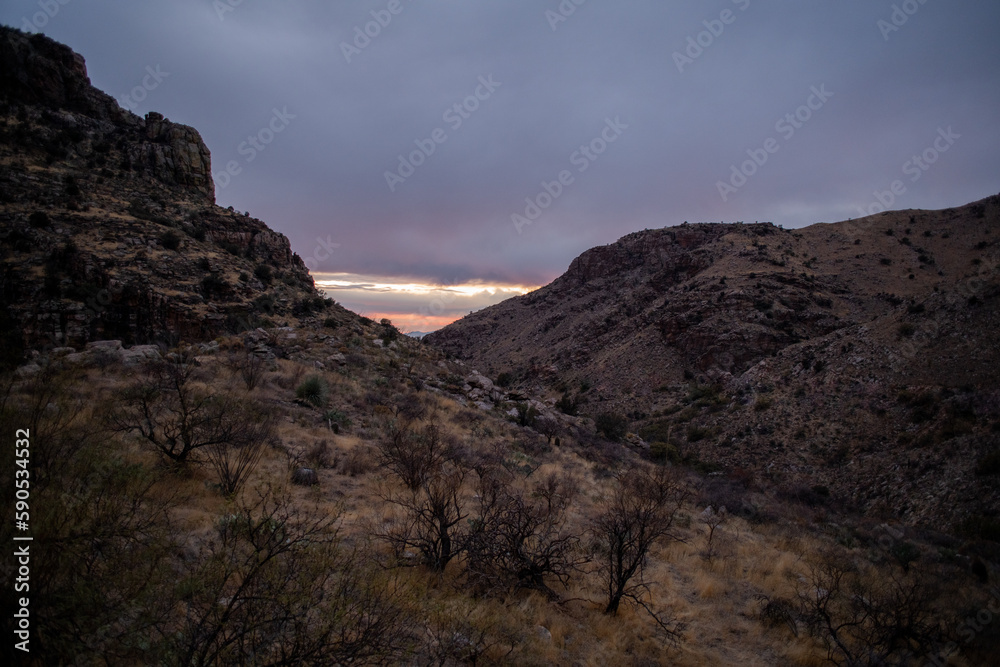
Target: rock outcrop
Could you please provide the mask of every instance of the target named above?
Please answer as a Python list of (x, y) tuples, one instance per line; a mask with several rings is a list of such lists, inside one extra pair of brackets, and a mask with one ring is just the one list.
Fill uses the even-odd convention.
[(26, 349), (73, 347), (78, 349), (95, 340), (116, 339), (128, 346), (210, 338), (231, 331), (343, 313), (317, 291), (302, 260), (292, 251), (287, 238), (250, 215), (215, 206), (210, 153), (196, 130), (150, 111), (144, 119), (121, 108), (113, 98), (91, 86), (83, 58), (49, 38), (0, 27), (0, 279), (0, 323), (4, 324), (4, 348), (12, 351), (3, 364), (16, 363)]
[[(27, 35), (11, 28), (0, 28), (0, 97), (9, 105), (18, 105), (18, 112), (45, 122), (55, 118), (60, 126), (41, 133), (46, 141), (64, 140), (61, 148), (71, 155), (92, 157), (95, 151), (106, 156), (113, 152), (129, 162), (130, 171), (138, 172), (169, 186), (179, 186), (188, 197), (214, 204), (214, 192), (209, 151), (196, 129), (172, 122), (155, 112), (148, 113), (144, 119), (121, 108), (113, 97), (91, 86), (84, 58), (67, 47), (43, 35)], [(66, 130), (66, 137), (51, 137), (52, 129)]]

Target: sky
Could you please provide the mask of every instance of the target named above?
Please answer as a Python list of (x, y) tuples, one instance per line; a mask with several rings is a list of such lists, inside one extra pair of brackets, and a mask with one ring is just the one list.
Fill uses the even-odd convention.
[(140, 115), (152, 110), (198, 129), (211, 151), (218, 204), (249, 212), (288, 237), (317, 280), (338, 302), (369, 317), (388, 317), (404, 330), (433, 330), (469, 312), (552, 281), (581, 253), (635, 231), (692, 222), (770, 221), (790, 228), (854, 218), (885, 209), (954, 207), (1000, 192), (1000, 3), (983, 0), (562, 0), (344, 0), (5, 0), (0, 7), (0, 22), (61, 40), (86, 57), (91, 82)]

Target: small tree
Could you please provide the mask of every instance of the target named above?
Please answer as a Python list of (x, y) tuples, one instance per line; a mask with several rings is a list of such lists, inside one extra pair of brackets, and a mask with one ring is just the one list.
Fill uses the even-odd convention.
[(821, 555), (811, 567), (808, 579), (797, 590), (799, 614), (811, 634), (821, 640), (827, 652), (827, 660), (834, 665), (869, 665), (908, 664), (912, 656), (928, 656), (944, 640), (943, 632), (937, 621), (941, 614), (935, 608), (935, 596), (928, 584), (928, 574), (912, 567), (908, 573), (894, 566), (877, 570), (867, 563), (856, 563), (849, 553), (831, 551)]
[(576, 492), (570, 480), (552, 474), (533, 487), (523, 488), (509, 471), (501, 467), (492, 467), (481, 477), (478, 489), (479, 513), (472, 522), (472, 529), (467, 542), (467, 577), (475, 590), (487, 593), (491, 592), (506, 593), (519, 588), (537, 590), (552, 598), (558, 597), (549, 586), (549, 580), (554, 579), (566, 586), (571, 574), (587, 560), (578, 550), (579, 538), (565, 529), (565, 514)]
[(436, 572), (443, 572), (449, 563), (464, 550), (466, 541), (465, 521), (468, 516), (465, 493), (463, 488), (468, 469), (455, 461), (447, 461), (422, 479), (417, 489), (391, 490), (381, 492), (382, 499), (401, 510), (403, 516), (392, 521), (377, 535), (390, 544), (400, 560), (406, 560), (408, 550), (415, 550), (419, 555), (419, 562)]
[(683, 541), (674, 531), (674, 523), (682, 503), (688, 494), (687, 487), (677, 478), (673, 469), (663, 466), (638, 465), (621, 471), (616, 475), (614, 489), (603, 501), (593, 526), (600, 574), (607, 596), (605, 614), (616, 615), (623, 599), (629, 599), (652, 613), (643, 598), (649, 590), (642, 573), (650, 550), (657, 542), (668, 540)]
[(387, 435), (378, 442), (378, 456), (380, 465), (394, 475), (410, 492), (417, 492), (430, 476), (439, 471), (445, 462), (455, 460), (457, 453), (455, 446), (444, 438), (440, 427), (435, 424), (428, 424), (419, 432), (414, 432), (406, 422), (395, 421), (389, 426)]
[(212, 392), (199, 385), (199, 370), (193, 360), (194, 352), (187, 348), (172, 355), (167, 359), (151, 362), (144, 367), (138, 380), (119, 394), (116, 404), (107, 414), (106, 423), (115, 432), (136, 432), (164, 457), (178, 464), (186, 463), (196, 451), (209, 447), (237, 444), (248, 440), (254, 427), (244, 404), (228, 396)]
[(706, 525), (708, 531), (705, 551), (702, 555), (706, 560), (711, 561), (716, 555), (717, 544), (715, 542), (715, 534), (717, 530), (728, 519), (728, 514), (725, 506), (721, 507), (717, 510), (710, 506), (699, 517), (700, 522)]

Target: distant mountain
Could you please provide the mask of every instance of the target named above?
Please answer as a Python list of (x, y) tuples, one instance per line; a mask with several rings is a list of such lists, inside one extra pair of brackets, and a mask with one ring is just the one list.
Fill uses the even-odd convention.
[(300, 258), (292, 252), (287, 238), (253, 217), (215, 205), (210, 153), (196, 130), (149, 112), (144, 119), (122, 109), (115, 100), (91, 85), (82, 56), (42, 35), (29, 35), (0, 26), (0, 266), (3, 289), (0, 298), (0, 314), (11, 357), (16, 358), (23, 347), (79, 346), (91, 340), (117, 338), (127, 344), (202, 339), (263, 324), (279, 324), (305, 318), (348, 317), (347, 313), (324, 300)]
[(406, 335), (417, 339), (421, 339), (428, 334), (428, 332), (416, 331), (406, 333)]
[(953, 210), (889, 212), (858, 220), (786, 230), (767, 224), (696, 224), (639, 232), (583, 254), (551, 285), (472, 314), (426, 337), (425, 341), (494, 377), (504, 372), (525, 390), (546, 394), (593, 416), (606, 413), (622, 415), (659, 455), (679, 458), (787, 488), (828, 490), (863, 509), (879, 508), (913, 521), (958, 522), (1000, 511), (997, 475), (1000, 467), (1000, 353), (996, 333), (1000, 328), (1000, 195)]

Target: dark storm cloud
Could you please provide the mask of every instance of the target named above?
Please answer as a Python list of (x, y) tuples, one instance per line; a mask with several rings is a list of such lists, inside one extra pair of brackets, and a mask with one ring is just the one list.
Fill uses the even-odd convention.
[[(747, 0), (702, 2), (529, 0), (504, 2), (377, 0), (362, 2), (194, 0), (167, 2), (32, 1), (5, 2), (0, 19), (18, 27), (48, 5), (59, 9), (40, 29), (85, 55), (93, 83), (119, 98), (141, 84), (148, 65), (170, 73), (136, 105), (138, 114), (154, 109), (200, 130), (211, 150), (217, 175), (232, 161), (240, 173), (218, 180), (218, 203), (250, 211), (290, 237), (294, 248), (318, 270), (455, 282), (476, 279), (538, 285), (558, 275), (578, 252), (638, 229), (690, 221), (769, 220), (789, 226), (857, 217), (898, 179), (906, 185), (893, 208), (948, 207), (997, 193), (1000, 85), (999, 7), (994, 3), (937, 0), (809, 2)], [(510, 216), (524, 213), (565, 170), (573, 177), (542, 215), (518, 232)], [(958, 137), (915, 182), (903, 169), (949, 128)], [(616, 121), (627, 128), (580, 172), (579, 147), (599, 139), (608, 122)], [(419, 145), (435, 148), (392, 192), (384, 176)], [(731, 172), (756, 156), (758, 163), (744, 184)], [(280, 133), (264, 134), (276, 111), (287, 119)], [(551, 19), (560, 6), (576, 8), (563, 22)], [(355, 38), (380, 17), (376, 37)], [(445, 113), (463, 100), (476, 109)], [(247, 139), (274, 139), (258, 150)], [(718, 182), (734, 186), (723, 201)], [(819, 104), (815, 88), (833, 93)]]

